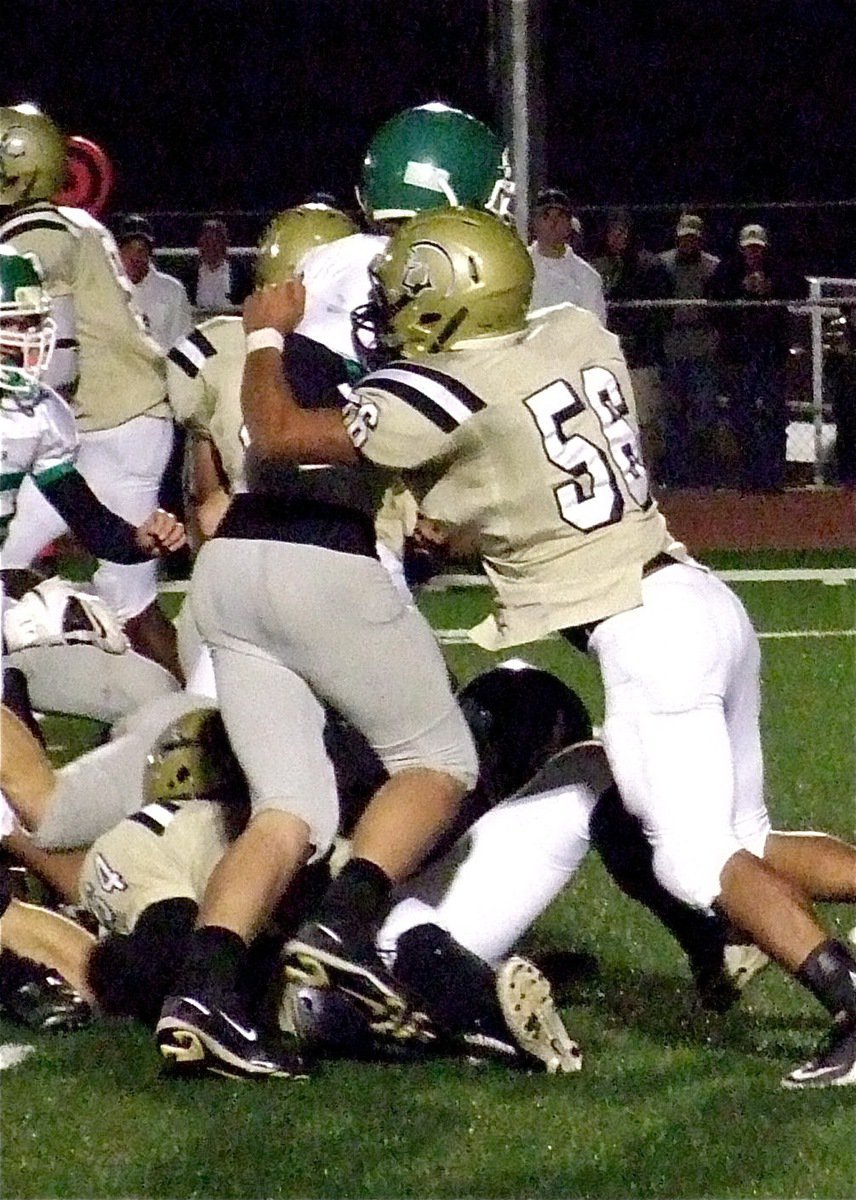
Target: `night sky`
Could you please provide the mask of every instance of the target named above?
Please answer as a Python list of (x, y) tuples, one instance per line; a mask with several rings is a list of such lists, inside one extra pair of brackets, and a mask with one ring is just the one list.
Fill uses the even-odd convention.
[[(13, 0), (5, 13), (4, 100), (36, 99), (68, 132), (89, 135), (107, 149), (119, 169), (114, 209), (271, 209), (298, 201), (320, 187), (350, 197), (365, 143), (380, 121), (406, 105), (442, 97), (495, 124), (498, 112), (488, 73), (488, 3), (484, 0), (173, 0)], [(644, 0), (543, 0), (543, 53), (549, 182), (567, 187), (579, 205), (845, 200), (856, 197), (852, 135), (856, 125), (856, 5), (850, 0)], [(8, 37), (11, 17), (24, 24), (21, 40)]]

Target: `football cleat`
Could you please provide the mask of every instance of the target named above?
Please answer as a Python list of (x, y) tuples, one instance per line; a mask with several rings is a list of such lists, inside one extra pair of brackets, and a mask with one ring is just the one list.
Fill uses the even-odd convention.
[(781, 1080), (782, 1086), (788, 1089), (817, 1089), (835, 1086), (856, 1085), (856, 1020), (848, 1015), (842, 1021), (837, 1021), (813, 1058), (803, 1065), (796, 1068)]
[(156, 1041), (161, 1054), (175, 1074), (197, 1074), (204, 1071), (233, 1078), (307, 1078), (306, 1066), (300, 1055), (286, 1044), (275, 1045), (241, 1014), (240, 1006), (224, 997), (174, 996), (166, 999), (156, 1027)]
[(728, 978), (738, 990), (742, 991), (747, 985), (754, 978), (770, 964), (769, 956), (753, 944), (728, 944), (724, 948), (724, 972)]
[(90, 1022), (93, 1016), (92, 1008), (68, 983), (58, 972), (35, 961), (18, 955), (6, 948), (0, 956), (0, 1015), (33, 1030), (63, 1032), (78, 1030)]
[(321, 988), (336, 988), (359, 1003), (367, 1013), (371, 1027), (375, 1032), (412, 1037), (415, 1031), (414, 1018), (404, 994), (370, 942), (359, 932), (347, 930), (344, 926), (334, 929), (328, 924), (312, 921), (303, 925), (285, 947), (285, 978), (300, 985)]
[(520, 1052), (529, 1060), (535, 1059), (550, 1074), (574, 1073), (582, 1068), (582, 1057), (580, 1048), (570, 1037), (554, 1004), (549, 981), (537, 967), (525, 958), (513, 956), (498, 966), (496, 977), (497, 998), (508, 1030)]

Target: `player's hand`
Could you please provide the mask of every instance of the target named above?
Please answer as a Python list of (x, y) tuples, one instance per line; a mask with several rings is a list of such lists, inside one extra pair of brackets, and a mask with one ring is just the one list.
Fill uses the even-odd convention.
[(245, 299), (243, 307), (243, 325), (246, 333), (265, 328), (274, 328), (283, 334), (292, 333), (303, 317), (305, 302), (305, 288), (299, 279), (292, 279), (284, 282), (271, 284), (252, 293)]
[(136, 541), (141, 549), (153, 556), (174, 552), (182, 548), (187, 542), (184, 526), (173, 514), (161, 509), (156, 509), (136, 530)]

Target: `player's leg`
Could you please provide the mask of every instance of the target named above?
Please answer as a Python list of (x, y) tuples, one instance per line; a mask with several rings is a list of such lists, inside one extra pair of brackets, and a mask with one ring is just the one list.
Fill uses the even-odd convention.
[(816, 901), (845, 902), (856, 902), (856, 847), (831, 835), (816, 832), (784, 831), (775, 830), (768, 836), (762, 856), (778, 873), (788, 879), (811, 899)]
[[(197, 927), (188, 942), (186, 959), (156, 1026), (160, 1053), (179, 1069), (196, 1067), (249, 1076), (302, 1074), (303, 1066), (291, 1047), (279, 1045), (266, 1030), (257, 1028), (239, 993), (238, 984), (247, 960), (247, 946), (316, 847), (323, 854), (334, 836), (338, 814), (334, 775), (323, 745), (324, 712), (302, 680), (262, 653), (245, 653), (245, 646), (226, 645), (230, 638), (218, 629), (214, 660), (222, 716), (233, 748), (247, 778), (253, 810), (247, 827), (224, 853), (209, 878), (201, 901)], [(262, 721), (268, 736), (260, 735)]]
[[(78, 468), (100, 501), (136, 526), (157, 508), (160, 482), (170, 456), (173, 440), (173, 427), (170, 421), (140, 416), (114, 429), (81, 434)], [(96, 592), (118, 613), (135, 650), (159, 663), (179, 680), (183, 680), (176, 648), (175, 629), (157, 605), (157, 564), (153, 561), (131, 565), (102, 562), (92, 579)]]
[[(757, 639), (739, 600), (716, 580), (689, 567), (671, 567), (643, 583), (644, 606), (602, 624), (591, 639), (603, 672), (606, 696), (605, 742), (625, 804), (639, 817), (654, 849), (654, 867), (662, 883), (681, 898), (704, 909), (714, 904), (752, 941), (810, 988), (843, 1025), (845, 1060), (834, 1073), (836, 1082), (856, 1082), (856, 1046), (849, 1045), (856, 1018), (856, 963), (843, 945), (831, 941), (816, 920), (804, 895), (758, 856), (769, 828), (762, 797), (760, 739), (756, 733), (758, 652)], [(736, 703), (743, 705), (750, 733), (742, 749), (743, 774), (736, 768), (731, 728), (725, 711)], [(752, 829), (760, 840), (754, 851), (747, 846)], [(791, 1076), (794, 1087), (804, 1084)]]
[(29, 646), (8, 656), (9, 664), (19, 669), (26, 678), (32, 705), (39, 711), (84, 716), (110, 724), (160, 696), (179, 691), (180, 685), (171, 673), (150, 658), (131, 650), (116, 655), (92, 645)]
[[(295, 602), (276, 588), (279, 627), (300, 629), (299, 645), (290, 654), (291, 664), (310, 686), (365, 735), (391, 776), (375, 794), (352, 835), (353, 856), (324, 897), (316, 921), (303, 928), (290, 947), (306, 963), (311, 959), (348, 976), (351, 964), (360, 984), (368, 971), (374, 984), (383, 981), (377, 964), (370, 966), (375, 927), (388, 903), (392, 884), (410, 875), (452, 823), (477, 770), (471, 736), (450, 688), (444, 661), (429, 626), (413, 607), (403, 602), (383, 568), (373, 559), (341, 556), (303, 546), (288, 548), (284, 558), (304, 582), (302, 599), (306, 613), (289, 612)], [(382, 1002), (396, 1007), (388, 979), (379, 988)]]

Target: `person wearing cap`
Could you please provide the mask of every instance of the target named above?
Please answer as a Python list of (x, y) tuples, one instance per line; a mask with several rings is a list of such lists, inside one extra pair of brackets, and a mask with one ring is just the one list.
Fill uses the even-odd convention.
[(572, 247), (574, 218), (569, 198), (559, 189), (545, 189), (538, 194), (533, 221), (534, 240), (529, 248), (535, 269), (531, 308), (536, 310), (568, 302), (593, 312), (602, 323), (606, 324), (606, 312), (602, 279), (597, 271), (578, 255)]
[(667, 315), (663, 306), (630, 307), (626, 302), (659, 300), (668, 295), (669, 282), (659, 258), (640, 243), (632, 216), (627, 209), (610, 209), (607, 214), (602, 239), (592, 263), (602, 276), (608, 308), (608, 328), (618, 336), (629, 367), (636, 404), (637, 418), (645, 457), (651, 477), (659, 482), (662, 472), (663, 439), (662, 434), (662, 389), (661, 372), (663, 349), (663, 334)]
[(807, 282), (771, 251), (768, 230), (759, 223), (747, 223), (738, 232), (736, 254), (722, 261), (711, 277), (709, 292), (712, 299), (751, 302), (744, 307), (718, 309), (715, 316), (721, 335), (721, 355), (727, 377), (730, 423), (742, 456), (739, 483), (747, 491), (778, 491), (784, 486), (786, 473), (787, 369), (791, 343), (791, 324), (786, 304), (762, 304), (766, 301), (794, 301), (807, 296)]
[(164, 350), (168, 350), (175, 342), (189, 333), (193, 324), (191, 308), (185, 288), (179, 280), (156, 269), (152, 261), (155, 241), (151, 225), (144, 217), (134, 215), (126, 218), (117, 232), (116, 240), (125, 271), (133, 287), (133, 305), (143, 318), (150, 334)]
[[(717, 354), (718, 336), (707, 309), (697, 304), (671, 309), (663, 340), (664, 428), (664, 481), (671, 486), (714, 486), (719, 482), (715, 455), (716, 429), (718, 419), (717, 396), (719, 389)], [(706, 297), (709, 282), (721, 259), (703, 249), (704, 225), (702, 218), (693, 213), (685, 212), (680, 215), (675, 230), (675, 246), (658, 256), (670, 281), (672, 298), (697, 300)]]

